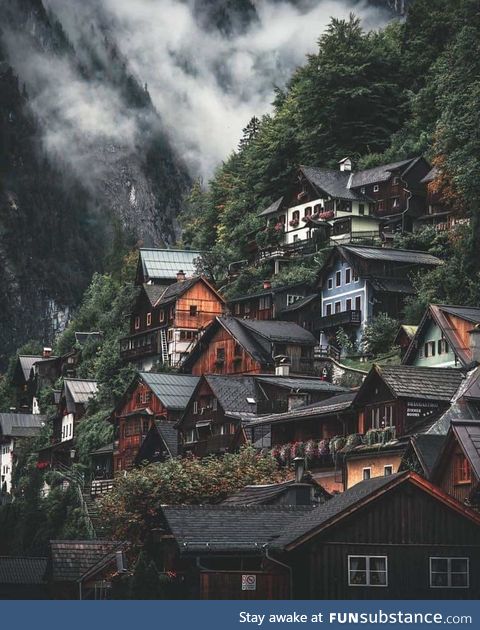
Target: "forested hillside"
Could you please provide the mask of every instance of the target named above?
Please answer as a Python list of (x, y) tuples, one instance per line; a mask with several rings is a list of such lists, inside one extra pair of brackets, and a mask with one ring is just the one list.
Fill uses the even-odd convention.
[[(263, 224), (256, 214), (284, 194), (298, 165), (303, 164), (337, 168), (337, 161), (350, 155), (356, 167), (365, 167), (422, 154), (441, 168), (441, 176), (436, 183), (445, 203), (460, 205), (473, 218), (472, 229), (460, 237), (461, 243), (449, 243), (452, 256), (449, 263), (426, 279), (419, 290), (430, 298), (465, 303), (478, 302), (477, 277), (479, 263), (475, 245), (478, 234), (479, 191), (477, 177), (480, 153), (478, 99), (480, 87), (480, 69), (478, 50), (480, 43), (480, 15), (475, 0), (418, 0), (412, 3), (405, 22), (393, 22), (379, 32), (365, 32), (359, 19), (353, 16), (348, 21), (334, 20), (320, 39), (317, 53), (309, 56), (304, 66), (298, 69), (285, 89), (277, 90), (273, 114), (250, 120), (237, 150), (228, 157), (205, 188), (199, 183), (194, 187), (188, 208), (182, 216), (185, 244), (212, 251), (206, 267), (215, 278), (221, 279), (229, 263), (246, 259), (246, 246), (254, 231)], [(246, 269), (235, 285), (229, 287), (230, 294), (256, 288), (264, 270)], [(417, 246), (429, 247), (431, 241), (423, 239)]]

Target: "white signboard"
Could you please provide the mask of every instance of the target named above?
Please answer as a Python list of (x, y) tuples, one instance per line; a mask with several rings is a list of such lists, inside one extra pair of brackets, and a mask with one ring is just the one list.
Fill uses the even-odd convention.
[(255, 591), (256, 589), (256, 575), (242, 575), (242, 590), (251, 590)]

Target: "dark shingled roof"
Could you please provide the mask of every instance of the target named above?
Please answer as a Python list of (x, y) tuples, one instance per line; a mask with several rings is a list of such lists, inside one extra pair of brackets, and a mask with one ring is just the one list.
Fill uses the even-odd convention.
[(412, 436), (411, 440), (412, 446), (426, 474), (427, 478), (429, 478), (435, 463), (444, 445), (446, 437), (445, 435), (431, 434), (419, 434)]
[(144, 283), (143, 286), (145, 292), (149, 300), (153, 308), (157, 302), (161, 297), (168, 285), (164, 285), (150, 284)]
[(162, 508), (167, 524), (183, 554), (202, 552), (202, 556), (210, 551), (217, 552), (261, 552), (263, 546), (277, 538), (285, 527), (313, 509), (309, 506), (240, 506), (219, 505), (215, 506), (168, 506)]
[(319, 189), (334, 198), (359, 201), (368, 201), (368, 198), (356, 191), (348, 187), (352, 172), (346, 171), (334, 170), (316, 167), (300, 166), (301, 170), (309, 182), (317, 189)]
[(140, 372), (139, 375), (142, 380), (153, 392), (167, 409), (178, 410), (184, 410), (188, 403), (198, 382), (199, 377), (189, 375), (185, 375), (164, 373)]
[(307, 418), (313, 418), (321, 416), (327, 416), (334, 413), (345, 411), (351, 408), (356, 396), (355, 392), (348, 392), (348, 393), (336, 395), (321, 402), (313, 403), (313, 404), (297, 408), (288, 412), (274, 414), (267, 416), (263, 416), (259, 419), (252, 422), (251, 426), (267, 424), (273, 424), (283, 422), (291, 422)]
[(281, 534), (275, 541), (272, 546), (281, 548), (295, 541), (311, 531), (316, 529), (325, 523), (366, 498), (373, 493), (381, 489), (391, 483), (403, 473), (393, 475), (376, 477), (361, 482), (353, 486), (342, 493), (334, 495), (334, 497), (309, 513), (287, 525), (283, 529)]
[(359, 171), (353, 173), (351, 184), (352, 187), (361, 187), (377, 183), (386, 181), (390, 178), (392, 171), (400, 169), (402, 173), (403, 171), (419, 158), (413, 158), (383, 165), (382, 165), (368, 169)]
[(176, 457), (178, 454), (178, 432), (173, 423), (168, 421), (162, 420), (155, 420), (155, 425), (159, 434), (166, 446), (171, 457)]
[[(249, 485), (242, 488), (222, 501), (221, 505), (266, 505), (270, 504), (291, 488), (296, 483), (295, 479), (284, 482), (261, 485)], [(318, 483), (307, 484), (319, 488)]]
[(415, 290), (411, 282), (408, 278), (391, 278), (371, 277), (367, 277), (368, 281), (376, 292), (382, 292), (408, 294), (414, 294)]
[(386, 383), (397, 397), (403, 397), (450, 402), (465, 378), (461, 370), (453, 368), (442, 368), (395, 365), (376, 365), (371, 369), (376, 369)]
[(268, 208), (267, 208), (261, 212), (260, 212), (258, 216), (264, 216), (276, 213), (281, 209), (284, 198), (283, 196), (274, 201)]
[(318, 300), (320, 304), (320, 294), (312, 294), (307, 296), (306, 296), (299, 299), (284, 308), (280, 313), (285, 313), (294, 312), (301, 309), (306, 306), (317, 300)]
[(252, 413), (256, 413), (256, 404), (247, 402), (247, 397), (257, 401), (258, 395), (255, 383), (255, 379), (253, 376), (233, 375), (226, 376), (220, 375), (205, 375), (205, 379), (209, 385), (224, 411), (229, 415), (241, 412)]
[(45, 575), (47, 564), (47, 558), (37, 557), (8, 557), (4, 556), (0, 558), (0, 584), (7, 585), (19, 584), (24, 585), (36, 585), (45, 583)]
[(475, 307), (461, 306), (438, 305), (439, 308), (445, 312), (470, 322), (474, 324), (480, 324), (480, 308)]
[(64, 540), (62, 541), (50, 541), (52, 568), (52, 578), (54, 582), (75, 582), (97, 565), (104, 561), (115, 558), (115, 551), (123, 547), (124, 543), (102, 540)]
[(40, 429), (47, 421), (47, 416), (35, 414), (11, 413), (0, 413), (0, 433), (5, 436), (20, 437), (25, 437), (25, 428), (30, 437), (31, 434), (37, 434)]
[(427, 184), (435, 180), (439, 174), (438, 168), (434, 166), (420, 182), (422, 183), (426, 183)]
[(304, 392), (321, 392), (332, 393), (349, 392), (347, 388), (322, 380), (318, 377), (272, 376), (267, 375), (263, 376), (260, 375), (255, 378), (261, 383), (269, 384), (274, 386), (293, 391)]
[(201, 279), (198, 277), (194, 277), (183, 280), (185, 281), (176, 282), (166, 287), (154, 305), (156, 306), (169, 303), (176, 300), (180, 297)]
[(311, 333), (295, 323), (275, 320), (240, 320), (242, 325), (257, 336), (262, 337), (270, 341), (284, 343), (290, 342), (307, 345), (316, 345), (316, 340)]
[(101, 447), (90, 453), (90, 455), (98, 455), (109, 454), (113, 454), (114, 447), (113, 442)]

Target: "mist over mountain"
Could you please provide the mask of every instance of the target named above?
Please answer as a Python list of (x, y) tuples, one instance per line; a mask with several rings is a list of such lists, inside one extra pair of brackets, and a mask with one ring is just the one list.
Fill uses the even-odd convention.
[(218, 164), (235, 148), (250, 117), (268, 112), (276, 86), (284, 86), (296, 66), (302, 63), (331, 17), (345, 17), (352, 10), (362, 17), (365, 29), (380, 27), (391, 15), (390, 2), (342, 0), (216, 0), (0, 0), (0, 260), (3, 264), (0, 279), (0, 339), (3, 355), (30, 336), (49, 340), (74, 307), (95, 270), (113, 269), (126, 248), (138, 243), (150, 246), (173, 245), (180, 236), (177, 218), (193, 178), (210, 176)]

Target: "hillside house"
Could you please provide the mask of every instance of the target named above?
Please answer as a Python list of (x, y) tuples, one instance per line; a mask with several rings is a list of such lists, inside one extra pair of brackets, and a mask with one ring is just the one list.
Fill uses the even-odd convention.
[(193, 376), (165, 373), (140, 372), (132, 382), (113, 412), (110, 419), (114, 426), (113, 467), (114, 472), (126, 470), (146, 459), (150, 461), (161, 461), (170, 456), (176, 456), (176, 435), (175, 423), (180, 420), (198, 382), (198, 378)]
[(480, 308), (463, 306), (437, 305), (429, 305), (403, 358), (403, 364), (408, 365), (435, 367), (449, 367), (466, 368), (474, 361), (480, 359), (480, 351), (477, 356), (475, 340), (477, 336), (474, 330), (476, 326), (480, 325)]
[(241, 296), (227, 300), (228, 313), (235, 317), (259, 320), (263, 320), (282, 319), (281, 315), (286, 308), (303, 299), (310, 292), (307, 283), (297, 283), (290, 285), (286, 285), (273, 287), (270, 281), (266, 280), (263, 285), (263, 289), (257, 293)]
[(39, 435), (42, 428), (47, 423), (47, 417), (39, 414), (9, 413), (0, 413), (0, 505), (2, 502), (2, 496), (12, 493), (12, 474), (16, 459), (15, 449), (22, 440), (35, 437)]
[(274, 373), (277, 363), (288, 364), (288, 371), (299, 375), (314, 374), (314, 348), (317, 343), (312, 334), (294, 323), (271, 320), (248, 320), (231, 317), (217, 317), (206, 330), (183, 363), (181, 368), (182, 372), (190, 372), (196, 375), (209, 374), (245, 374)]
[(187, 277), (197, 275), (196, 268), (196, 263), (201, 255), (201, 251), (191, 250), (168, 249), (150, 248), (140, 248), (138, 257), (135, 282), (137, 286), (150, 285), (157, 285), (165, 287), (177, 281), (177, 273), (181, 268)]
[(217, 315), (222, 315), (224, 308), (224, 300), (210, 283), (202, 276), (187, 278), (182, 270), (177, 273), (177, 281), (167, 286), (152, 284), (144, 284), (132, 310), (130, 321), (130, 335), (120, 340), (120, 354), (123, 359), (134, 363), (143, 371), (149, 371), (158, 363), (174, 367), (178, 367), (199, 338), (203, 330)]
[(406, 297), (415, 293), (410, 277), (416, 273), (433, 269), (441, 263), (439, 259), (428, 253), (397, 249), (347, 245), (333, 247), (318, 275), (317, 287), (321, 294), (321, 317), (318, 324), (325, 337), (321, 345), (336, 344), (336, 333), (340, 327), (349, 335), (354, 343), (360, 344), (365, 326), (378, 314), (383, 313), (401, 320)]

